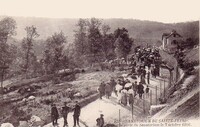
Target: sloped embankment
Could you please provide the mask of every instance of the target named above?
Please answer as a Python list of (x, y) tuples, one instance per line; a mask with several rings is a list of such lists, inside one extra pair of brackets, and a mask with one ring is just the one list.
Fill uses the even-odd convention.
[(168, 90), (167, 100), (168, 106), (163, 109), (152, 117), (153, 118), (178, 118), (194, 119), (199, 118), (199, 92), (200, 94), (199, 85), (199, 67), (198, 58), (199, 60), (198, 50), (196, 49), (194, 49), (187, 52), (185, 52), (184, 64), (192, 63), (189, 65), (194, 68), (193, 70), (185, 69), (182, 72), (182, 74), (177, 82), (171, 86)]

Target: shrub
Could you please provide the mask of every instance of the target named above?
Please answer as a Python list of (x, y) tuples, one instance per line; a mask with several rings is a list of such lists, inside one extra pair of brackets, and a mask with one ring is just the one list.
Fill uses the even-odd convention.
[(39, 101), (44, 104), (49, 105), (53, 102), (52, 101), (51, 99), (46, 99)]

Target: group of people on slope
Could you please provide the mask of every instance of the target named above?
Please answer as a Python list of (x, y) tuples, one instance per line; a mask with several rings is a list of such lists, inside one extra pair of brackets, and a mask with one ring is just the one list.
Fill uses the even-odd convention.
[(154, 77), (159, 76), (159, 72), (161, 63), (162, 63), (161, 56), (158, 49), (154, 47), (152, 48), (149, 47), (145, 48), (138, 47), (135, 49), (135, 53), (131, 58), (131, 64), (133, 67), (133, 68), (138, 66), (139, 65), (140, 67), (138, 69), (142, 66), (144, 69), (146, 65), (149, 68), (147, 69), (151, 71), (151, 73)]
[(124, 77), (119, 77), (117, 81), (117, 83), (112, 77), (110, 81), (106, 83), (103, 81), (100, 85), (98, 89), (99, 95), (99, 97), (101, 100), (104, 95), (108, 100), (112, 93), (117, 97), (118, 103), (120, 103), (126, 106), (127, 104), (132, 105), (134, 102), (134, 98), (138, 95), (139, 95), (139, 99), (142, 99), (144, 93), (149, 94), (149, 88), (148, 84), (145, 89), (143, 82), (142, 84), (142, 82), (137, 83), (137, 81), (133, 82), (132, 83), (129, 79), (125, 79)]
[(100, 98), (101, 100), (104, 95), (107, 96), (105, 97), (109, 99), (109, 97), (110, 97), (112, 92), (115, 92), (113, 93), (118, 94), (116, 93), (117, 91), (115, 89), (116, 84), (117, 84), (115, 80), (112, 78), (111, 78), (110, 82), (106, 83), (103, 81), (98, 88), (99, 96), (100, 94)]

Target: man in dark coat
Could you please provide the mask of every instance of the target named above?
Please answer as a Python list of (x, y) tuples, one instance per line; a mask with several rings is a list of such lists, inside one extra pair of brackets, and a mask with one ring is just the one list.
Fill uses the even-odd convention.
[(62, 113), (64, 121), (64, 123), (63, 127), (68, 126), (67, 118), (69, 111), (69, 107), (68, 107), (66, 102), (65, 102), (63, 107), (62, 108)]
[(136, 82), (132, 84), (132, 88), (134, 92), (134, 98), (137, 94), (138, 88), (137, 81), (134, 81)]
[(50, 105), (52, 106), (51, 109), (51, 114), (52, 122), (53, 126), (58, 124), (57, 121), (59, 116), (57, 108), (55, 104)]
[(142, 96), (144, 92), (144, 87), (141, 82), (139, 82), (138, 89), (139, 98), (142, 99)]
[(131, 107), (134, 103), (134, 98), (132, 93), (130, 94), (129, 95), (129, 104)]
[(102, 82), (99, 87), (98, 89), (99, 93), (100, 100), (101, 98), (102, 100), (102, 96), (105, 95), (105, 86), (106, 86), (105, 82)]
[(148, 85), (145, 90), (145, 92), (147, 96), (148, 98), (149, 96), (149, 92), (150, 90)]
[(146, 84), (145, 81), (146, 70), (143, 68), (142, 67), (141, 72), (142, 72), (140, 76), (140, 82), (143, 82), (141, 83)]
[(150, 70), (148, 70), (147, 75), (147, 83), (150, 84)]
[(81, 108), (79, 104), (78, 105), (78, 101), (74, 102), (77, 103), (75, 105), (73, 117), (74, 117), (74, 127), (76, 127), (76, 123), (79, 127), (80, 126), (79, 123), (79, 118), (81, 110)]
[(101, 114), (100, 116), (101, 117), (96, 119), (97, 125), (97, 127), (104, 127), (104, 120), (103, 116), (105, 115)]
[(115, 91), (115, 87), (117, 83), (116, 82), (113, 77), (112, 79), (111, 77), (110, 82), (110, 84), (113, 91), (114, 92)]
[(146, 77), (146, 73), (145, 66), (142, 70), (142, 71), (144, 78)]
[(112, 89), (110, 84), (108, 82), (105, 87), (105, 93), (107, 99), (108, 97), (108, 100), (111, 95)]
[(114, 92), (116, 96), (118, 96), (117, 93), (117, 91), (115, 87), (117, 84), (117, 82), (113, 79), (115, 78), (111, 78), (110, 83), (113, 93)]

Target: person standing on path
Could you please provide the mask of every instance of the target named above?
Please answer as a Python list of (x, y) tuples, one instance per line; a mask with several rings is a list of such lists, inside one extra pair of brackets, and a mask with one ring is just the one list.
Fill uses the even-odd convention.
[(147, 83), (150, 84), (150, 70), (148, 70), (147, 75)]
[(101, 114), (100, 116), (101, 117), (96, 119), (97, 125), (97, 127), (104, 127), (104, 120), (103, 116), (105, 115)]
[(147, 97), (149, 97), (149, 89), (150, 91), (148, 84), (145, 90), (145, 94), (146, 92)]
[(100, 84), (100, 85), (98, 89), (99, 93), (100, 100), (101, 98), (102, 100), (102, 98), (105, 93), (105, 87), (106, 85), (104, 81)]
[(109, 99), (109, 98), (111, 95), (112, 89), (110, 84), (108, 82), (105, 87), (105, 94), (107, 99)]
[(134, 98), (132, 93), (129, 93), (128, 99), (130, 107), (131, 106), (134, 104)]
[(117, 96), (117, 92), (116, 87), (117, 84), (115, 80), (113, 79), (115, 78), (111, 78), (110, 83), (112, 89), (112, 93), (113, 91), (116, 96)]
[(136, 80), (134, 84), (133, 82), (133, 87), (132, 88), (134, 92), (134, 98), (137, 94), (138, 87), (137, 82)]
[(146, 84), (145, 81), (146, 71), (143, 67), (141, 70), (142, 72), (140, 78), (140, 82), (144, 83), (142, 84)]
[(142, 96), (144, 92), (144, 87), (142, 83), (140, 82), (139, 81), (138, 90), (139, 98), (142, 99)]
[(64, 102), (64, 106), (62, 108), (62, 113), (64, 121), (64, 123), (63, 127), (68, 126), (67, 118), (69, 111), (69, 107), (68, 107), (66, 102)]
[(53, 126), (57, 125), (58, 124), (57, 121), (59, 116), (57, 108), (55, 104), (52, 104), (51, 107), (51, 117)]
[(121, 92), (121, 105), (122, 103), (125, 107), (127, 104), (127, 90), (125, 89), (124, 88)]
[(74, 119), (74, 127), (76, 127), (76, 123), (79, 127), (80, 126), (79, 123), (79, 118), (81, 110), (81, 108), (79, 104), (78, 105), (78, 101), (74, 102), (77, 103), (75, 105), (73, 117)]

